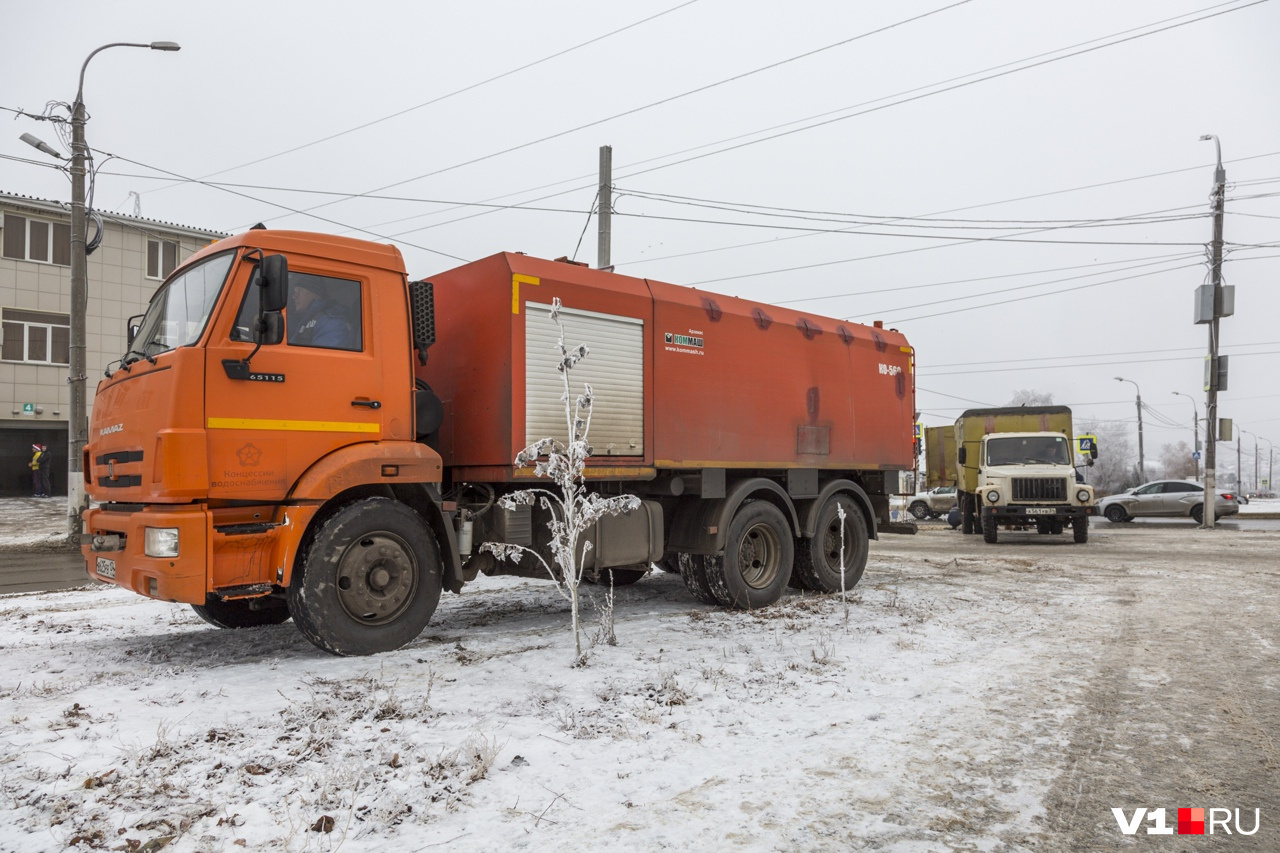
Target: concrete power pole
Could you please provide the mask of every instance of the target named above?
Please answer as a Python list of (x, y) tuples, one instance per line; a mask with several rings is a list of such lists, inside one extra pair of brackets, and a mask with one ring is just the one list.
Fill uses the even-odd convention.
[(611, 219), (612, 197), (612, 146), (601, 146), (599, 150), (598, 234), (598, 256), (597, 269), (612, 270), (611, 253)]
[(1220, 144), (1216, 136), (1208, 134), (1201, 137), (1201, 141), (1214, 140), (1217, 153), (1217, 163), (1212, 194), (1214, 217), (1212, 252), (1212, 316), (1209, 322), (1209, 347), (1208, 374), (1206, 378), (1206, 435), (1203, 528), (1212, 529), (1215, 523), (1216, 495), (1216, 446), (1218, 434), (1217, 398), (1219, 387), (1219, 325), (1223, 305), (1221, 280), (1223, 249), (1223, 223), (1225, 199), (1225, 170), (1222, 166)]

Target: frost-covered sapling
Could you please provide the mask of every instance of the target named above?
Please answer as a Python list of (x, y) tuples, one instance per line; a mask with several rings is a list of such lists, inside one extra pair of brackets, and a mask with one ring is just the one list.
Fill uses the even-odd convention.
[(529, 546), (487, 542), (480, 548), (500, 560), (518, 561), (526, 553), (532, 555), (545, 569), (563, 596), (570, 602), (575, 648), (575, 665), (583, 661), (579, 613), (579, 589), (587, 556), (592, 546), (584, 535), (603, 517), (625, 513), (639, 508), (640, 500), (634, 496), (602, 496), (586, 489), (584, 470), (591, 451), (588, 440), (594, 401), (592, 387), (584, 383), (584, 392), (573, 399), (570, 389), (569, 372), (590, 352), (584, 344), (571, 350), (566, 346), (564, 325), (560, 317), (561, 302), (557, 297), (552, 304), (551, 319), (559, 328), (560, 371), (564, 388), (562, 396), (566, 422), (567, 442), (562, 444), (549, 437), (543, 438), (516, 454), (515, 465), (519, 467), (533, 466), (536, 476), (550, 479), (558, 489), (532, 488), (514, 492), (500, 499), (499, 504), (508, 510), (538, 505), (549, 513), (551, 564)]

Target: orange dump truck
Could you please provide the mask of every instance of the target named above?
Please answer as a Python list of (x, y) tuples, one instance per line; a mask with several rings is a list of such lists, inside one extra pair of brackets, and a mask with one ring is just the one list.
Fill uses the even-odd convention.
[(337, 236), (254, 229), (194, 254), (160, 287), (140, 323), (130, 328), (129, 351), (98, 386), (84, 466), (87, 493), (100, 505), (85, 512), (82, 548), (90, 575), (157, 599), (188, 603), (210, 624), (233, 629), (293, 620), (309, 641), (334, 654), (366, 654), (402, 647), (424, 630), (444, 589), (455, 593), (479, 574), (541, 574), (529, 564), (497, 561), (479, 546), (501, 541), (545, 550), (548, 521), (537, 507), (504, 508), (498, 499), (531, 483), (532, 470), (513, 466), (517, 452), (543, 437), (564, 438), (557, 326), (548, 314), (557, 297), (568, 344), (591, 350), (570, 375), (575, 387), (590, 382), (596, 395), (586, 480), (598, 493), (637, 495), (640, 509), (597, 523), (585, 578), (621, 584), (637, 581), (654, 565), (680, 573), (695, 598), (737, 608), (767, 606), (792, 585), (828, 592), (841, 589), (840, 542), (845, 541), (845, 586), (856, 584), (877, 533), (915, 531), (889, 522), (889, 496), (913, 493), (915, 397), (912, 350), (900, 333), (644, 279), (513, 254), (498, 254), (419, 282), (409, 281), (396, 248)]

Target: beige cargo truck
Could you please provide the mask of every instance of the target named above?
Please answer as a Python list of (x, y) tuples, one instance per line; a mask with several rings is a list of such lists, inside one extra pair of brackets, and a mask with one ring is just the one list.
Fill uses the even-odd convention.
[[(997, 543), (999, 529), (1036, 530), (1042, 534), (1060, 534), (1070, 526), (1075, 543), (1087, 542), (1089, 516), (1097, 514), (1094, 489), (1077, 478), (1071, 412), (1066, 406), (1042, 406), (966, 410), (954, 424), (950, 448), (944, 438), (936, 442), (941, 457), (936, 464), (939, 477), (953, 476), (962, 518), (961, 527), (965, 534), (981, 531), (987, 543)], [(1092, 443), (1085, 463), (1091, 465), (1098, 449)], [(925, 456), (930, 469), (929, 484), (933, 484), (934, 457)]]

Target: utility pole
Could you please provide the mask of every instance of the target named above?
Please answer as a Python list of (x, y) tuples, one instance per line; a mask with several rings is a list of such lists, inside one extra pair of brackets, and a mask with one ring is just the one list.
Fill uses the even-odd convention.
[(78, 543), (82, 528), (81, 513), (86, 505), (83, 469), (83, 452), (88, 440), (86, 387), (87, 371), (86, 346), (86, 318), (88, 298), (87, 259), (87, 235), (85, 182), (88, 148), (85, 139), (86, 112), (83, 96), (85, 72), (89, 63), (97, 53), (112, 47), (136, 47), (175, 52), (181, 48), (174, 42), (157, 41), (149, 43), (113, 43), (101, 46), (90, 53), (82, 65), (77, 92), (71, 113), (72, 141), (71, 175), (72, 183), (71, 216), (71, 284), (69, 366), (68, 373), (69, 395), (68, 446), (68, 536), (73, 543)]
[(1208, 530), (1215, 527), (1216, 491), (1216, 446), (1218, 430), (1217, 398), (1220, 378), (1219, 365), (1219, 325), (1223, 306), (1221, 274), (1223, 250), (1223, 225), (1225, 198), (1225, 170), (1222, 165), (1220, 142), (1215, 135), (1207, 134), (1201, 137), (1201, 141), (1214, 140), (1217, 158), (1212, 195), (1212, 205), (1214, 213), (1213, 240), (1211, 245), (1212, 315), (1209, 321), (1209, 342), (1208, 375), (1206, 379), (1206, 434), (1203, 527)]
[(598, 240), (597, 269), (612, 270), (611, 253), (612, 164), (612, 147), (606, 145), (599, 148), (598, 231)]

